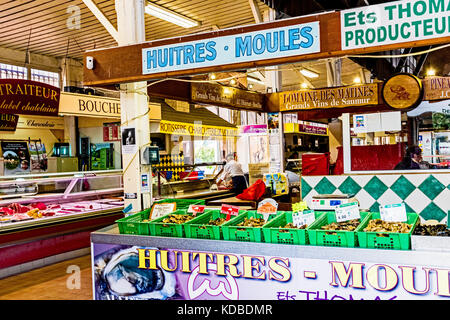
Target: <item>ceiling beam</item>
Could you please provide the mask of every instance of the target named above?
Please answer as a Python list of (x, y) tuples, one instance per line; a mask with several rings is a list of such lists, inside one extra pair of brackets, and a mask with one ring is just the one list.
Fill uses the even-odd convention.
[(90, 10), (99, 21), (113, 38), (116, 42), (119, 42), (119, 35), (117, 29), (113, 26), (111, 22), (103, 13), (100, 9), (93, 1), (94, 0), (82, 0), (83, 2)]
[(248, 0), (256, 23), (260, 23), (263, 21), (261, 12), (260, 11), (256, 0)]

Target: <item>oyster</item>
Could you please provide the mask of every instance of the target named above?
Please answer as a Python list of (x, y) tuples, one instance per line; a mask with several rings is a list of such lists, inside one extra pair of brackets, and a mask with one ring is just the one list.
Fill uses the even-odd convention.
[(138, 268), (139, 262), (137, 247), (132, 247), (104, 255), (96, 259), (94, 267), (96, 279), (97, 290), (100, 291), (97, 295), (101, 299), (166, 299), (175, 295), (176, 291), (176, 280), (174, 275), (161, 269), (155, 270)]

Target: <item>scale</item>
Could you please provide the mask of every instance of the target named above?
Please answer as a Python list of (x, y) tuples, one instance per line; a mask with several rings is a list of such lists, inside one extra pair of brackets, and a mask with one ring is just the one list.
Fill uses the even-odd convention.
[(333, 210), (339, 205), (357, 201), (353, 194), (323, 194), (317, 195), (312, 197), (310, 209), (317, 210)]

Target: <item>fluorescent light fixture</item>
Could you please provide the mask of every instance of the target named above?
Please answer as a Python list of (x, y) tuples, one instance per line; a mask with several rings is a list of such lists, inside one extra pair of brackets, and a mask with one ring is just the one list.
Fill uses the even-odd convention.
[(426, 75), (429, 76), (434, 76), (436, 75), (436, 71), (432, 68), (431, 68), (427, 70)]
[(318, 78), (319, 76), (319, 74), (313, 71), (306, 69), (302, 68), (300, 71), (300, 73), (306, 77), (311, 78)]
[(247, 80), (249, 81), (253, 81), (252, 82), (264, 85), (266, 84), (262, 81), (258, 79), (253, 77), (247, 76)]
[(171, 11), (160, 6), (152, 3), (148, 3), (145, 7), (145, 12), (150, 15), (164, 20), (180, 26), (185, 28), (189, 28), (197, 26), (200, 24), (199, 22), (188, 18), (175, 12)]

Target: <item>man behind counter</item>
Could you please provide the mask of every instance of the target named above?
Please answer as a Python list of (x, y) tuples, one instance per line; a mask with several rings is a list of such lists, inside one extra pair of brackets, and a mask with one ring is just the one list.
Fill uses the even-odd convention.
[(237, 195), (241, 194), (247, 187), (247, 183), (240, 163), (237, 162), (233, 153), (229, 153), (226, 158), (226, 164), (224, 167), (222, 175), (217, 179), (217, 185), (219, 185), (223, 182), (228, 180), (230, 177), (232, 180), (232, 191)]

